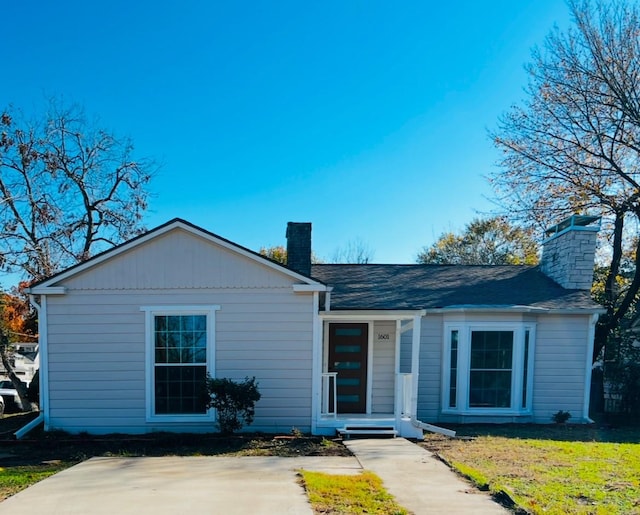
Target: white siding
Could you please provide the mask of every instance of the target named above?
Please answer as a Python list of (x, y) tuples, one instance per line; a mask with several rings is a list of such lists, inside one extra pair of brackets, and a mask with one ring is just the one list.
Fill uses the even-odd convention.
[(419, 420), (428, 421), (437, 420), (440, 406), (440, 396), (443, 324), (441, 315), (433, 315), (422, 318), (421, 333), (419, 371), (418, 398), (417, 416)]
[(412, 329), (405, 329), (412, 322), (408, 321), (402, 321), (401, 326), (401, 334), (400, 338), (401, 342), (400, 353), (400, 373), (411, 373), (412, 345)]
[(535, 422), (550, 423), (552, 414), (560, 410), (569, 411), (573, 417), (572, 421), (578, 422), (589, 414), (583, 414), (584, 390), (588, 347), (587, 342), (589, 331), (589, 316), (546, 316), (538, 319), (535, 359), (533, 405)]
[(95, 290), (110, 289), (137, 290), (158, 289), (239, 288), (256, 288), (285, 287), (292, 283), (291, 278), (255, 261), (181, 229), (177, 228), (80, 273), (63, 284), (69, 288)]
[(145, 375), (145, 313), (140, 310), (141, 306), (220, 305), (215, 317), (216, 376), (241, 380), (248, 376), (256, 376), (262, 397), (256, 406), (255, 420), (249, 431), (290, 431), (294, 426), (304, 431), (310, 431), (313, 309), (312, 294), (293, 293), (290, 277), (182, 231), (177, 230), (59, 284), (67, 288), (66, 295), (48, 297), (49, 386), (50, 390), (50, 427), (76, 432), (106, 433), (113, 432), (141, 433), (158, 430), (189, 431), (215, 431), (211, 422), (185, 424), (146, 422)]
[[(552, 414), (560, 410), (571, 411), (574, 421), (579, 422), (588, 416), (583, 410), (589, 329), (589, 315), (540, 315), (536, 317), (517, 315), (485, 315), (448, 316), (446, 321), (457, 320), (468, 322), (535, 322), (536, 330), (533, 381), (533, 417), (507, 417), (468, 415), (441, 415), (442, 359), (444, 319), (442, 315), (429, 315), (423, 318), (422, 323), (418, 401), (418, 418), (424, 421), (432, 421), (469, 423), (478, 422), (500, 423), (505, 422), (531, 421), (550, 424)], [(404, 350), (404, 341), (410, 339), (410, 332), (402, 338)]]
[(373, 332), (373, 364), (372, 368), (373, 372), (372, 383), (372, 413), (384, 413), (388, 414), (394, 412), (395, 358), (395, 322), (375, 322)]

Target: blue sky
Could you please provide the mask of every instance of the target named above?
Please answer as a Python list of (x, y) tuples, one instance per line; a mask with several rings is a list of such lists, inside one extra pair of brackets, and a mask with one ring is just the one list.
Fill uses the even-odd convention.
[(326, 259), (357, 238), (373, 250), (375, 262), (413, 263), (419, 250), (447, 230), (459, 230), (476, 215), (492, 210), (490, 189), (485, 178), (498, 157), (487, 134), (503, 111), (522, 98), (526, 80), (523, 65), (554, 24), (565, 28), (570, 20), (563, 0), (502, 1), (307, 2), (131, 1), (0, 1), (4, 42), (0, 107), (11, 103), (29, 112), (42, 110), (47, 96), (60, 95), (100, 117), (102, 126), (133, 139), (138, 155), (155, 157), (163, 166), (151, 186), (154, 195), (145, 222), (150, 228), (178, 216), (252, 249), (285, 243), (286, 221), (312, 221), (315, 254)]

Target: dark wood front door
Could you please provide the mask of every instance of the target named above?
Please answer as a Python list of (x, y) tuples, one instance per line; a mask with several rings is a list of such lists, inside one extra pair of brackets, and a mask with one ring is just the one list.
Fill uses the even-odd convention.
[(336, 381), (337, 413), (366, 413), (367, 377), (368, 335), (368, 325), (364, 323), (336, 323), (330, 324), (329, 339), (328, 371), (337, 373)]

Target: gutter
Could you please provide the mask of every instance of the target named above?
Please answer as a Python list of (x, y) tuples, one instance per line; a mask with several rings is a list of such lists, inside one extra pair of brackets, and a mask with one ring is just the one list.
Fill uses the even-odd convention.
[(14, 433), (14, 437), (19, 440), (23, 438), (25, 435), (44, 422), (44, 413), (40, 412), (37, 417), (18, 430)]

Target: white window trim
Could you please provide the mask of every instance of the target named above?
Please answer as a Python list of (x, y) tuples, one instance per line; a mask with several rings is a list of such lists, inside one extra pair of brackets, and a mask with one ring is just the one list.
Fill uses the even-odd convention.
[(144, 306), (139, 309), (145, 313), (145, 370), (146, 396), (146, 422), (157, 422), (170, 423), (215, 421), (215, 410), (211, 409), (205, 414), (184, 414), (158, 415), (154, 413), (155, 399), (154, 374), (155, 360), (154, 327), (154, 317), (160, 315), (207, 315), (207, 348), (206, 371), (215, 378), (215, 312), (220, 309), (220, 305), (178, 305), (174, 306)]
[[(441, 405), (443, 414), (500, 416), (501, 415), (532, 415), (534, 361), (535, 351), (535, 323), (525, 322), (506, 322), (500, 323), (486, 322), (445, 323), (444, 332), (442, 370)], [(469, 408), (470, 347), (472, 331), (514, 331), (514, 346), (512, 360), (511, 407), (507, 408)], [(451, 349), (451, 332), (458, 330), (458, 354), (456, 394), (456, 408), (449, 407), (449, 397)], [(523, 377), (524, 369), (524, 344), (526, 331), (529, 331), (529, 341), (527, 371), (527, 386), (526, 407), (522, 408)]]

